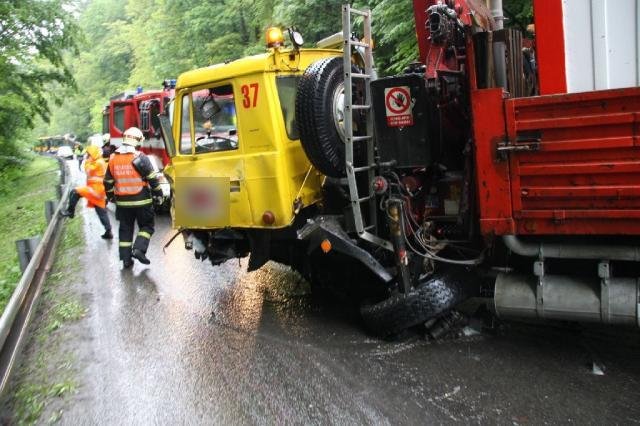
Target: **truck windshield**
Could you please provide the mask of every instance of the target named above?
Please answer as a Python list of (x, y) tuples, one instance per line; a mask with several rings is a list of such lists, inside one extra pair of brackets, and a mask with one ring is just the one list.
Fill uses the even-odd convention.
[(292, 140), (297, 140), (300, 138), (298, 128), (295, 117), (295, 102), (298, 83), (300, 79), (300, 76), (283, 76), (276, 79), (277, 88), (286, 131), (289, 139)]
[(114, 118), (113, 116), (114, 124), (115, 128), (121, 132), (125, 131), (125, 107), (123, 106), (116, 106), (114, 109)]
[[(205, 89), (192, 93), (193, 105), (195, 148), (195, 154), (202, 153), (234, 150), (238, 148), (237, 122), (235, 106), (232, 85), (226, 85), (209, 89)], [(203, 116), (203, 104), (206, 102), (214, 102), (214, 114), (210, 117)]]

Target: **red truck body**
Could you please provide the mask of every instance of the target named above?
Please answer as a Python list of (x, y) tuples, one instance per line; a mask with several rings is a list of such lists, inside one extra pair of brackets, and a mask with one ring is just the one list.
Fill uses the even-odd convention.
[[(640, 108), (640, 87), (581, 93), (552, 95), (528, 98), (503, 99), (501, 89), (474, 90), (472, 94), (476, 147), (478, 194), (481, 217), (481, 231), (486, 234), (590, 234), (615, 235), (640, 234)], [(514, 149), (504, 159), (497, 156), (497, 144), (505, 142)]]
[[(536, 13), (545, 18), (536, 20), (536, 36), (539, 49), (539, 87), (544, 96), (526, 97), (512, 97), (501, 88), (479, 89), (476, 79), (474, 43), (467, 43), (467, 56), (460, 61), (468, 72), (477, 179), (477, 191), (481, 232), (485, 235), (517, 234), (522, 235), (611, 235), (640, 234), (640, 87), (566, 94), (562, 32), (561, 6), (559, 1), (535, 1)], [(421, 60), (426, 66), (426, 78), (437, 78), (441, 73), (458, 70), (458, 65), (450, 59), (445, 60), (440, 47), (431, 44), (425, 10), (436, 2), (432, 0), (414, 0), (414, 5)], [(475, 0), (454, 3), (460, 19), (466, 24), (472, 19), (491, 25), (487, 7)]]

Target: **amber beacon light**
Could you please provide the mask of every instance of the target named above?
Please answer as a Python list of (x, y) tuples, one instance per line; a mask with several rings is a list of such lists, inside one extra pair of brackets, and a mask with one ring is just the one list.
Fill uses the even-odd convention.
[(282, 46), (284, 42), (284, 37), (283, 33), (281, 29), (276, 27), (270, 27), (266, 33), (266, 40), (268, 48), (273, 48)]

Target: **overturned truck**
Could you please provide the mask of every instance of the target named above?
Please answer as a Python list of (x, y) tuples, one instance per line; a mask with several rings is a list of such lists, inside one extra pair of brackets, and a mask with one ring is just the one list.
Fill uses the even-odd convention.
[[(491, 309), (502, 317), (591, 321), (632, 326), (640, 326), (640, 220), (640, 88), (536, 96), (535, 64), (529, 51), (523, 56), (521, 34), (500, 28), (482, 1), (414, 1), (421, 57), (401, 75), (382, 78), (375, 77), (371, 44), (371, 12), (343, 7), (343, 33), (319, 42), (317, 48), (303, 49), (301, 34), (290, 28), (288, 47), (280, 30), (269, 29), (267, 53), (188, 72), (178, 78), (172, 124), (167, 115), (160, 117), (171, 164), (164, 170), (171, 182), (174, 226), (184, 232), (197, 257), (209, 259), (213, 265), (250, 254), (249, 269), (257, 269), (271, 259), (291, 266), (316, 286), (335, 281), (361, 295), (363, 320), (372, 332), (385, 337), (412, 326), (445, 318), (462, 301), (480, 296), (488, 298)], [(362, 24), (362, 38), (354, 38), (353, 21)]]

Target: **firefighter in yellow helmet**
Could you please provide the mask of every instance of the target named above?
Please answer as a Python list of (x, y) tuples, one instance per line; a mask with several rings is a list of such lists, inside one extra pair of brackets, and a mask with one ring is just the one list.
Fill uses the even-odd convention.
[[(107, 171), (105, 175), (104, 182), (108, 199), (116, 203), (116, 217), (119, 221), (119, 256), (124, 268), (130, 268), (133, 264), (132, 257), (144, 264), (151, 264), (146, 255), (151, 237), (154, 231), (154, 216), (153, 203), (160, 203), (164, 201), (157, 176), (148, 157), (136, 149), (144, 139), (142, 132), (135, 126), (126, 130), (123, 134), (122, 144), (110, 157)], [(134, 241), (134, 226), (137, 221), (138, 233)]]
[[(75, 208), (80, 198), (83, 197), (87, 200), (87, 207), (94, 208), (97, 215), (106, 232), (101, 237), (104, 239), (112, 239), (111, 226), (106, 208), (106, 196), (103, 181), (107, 168), (106, 164), (101, 155), (101, 150), (96, 146), (91, 145), (86, 148), (86, 158), (84, 162), (84, 168), (86, 175), (86, 185), (74, 188), (69, 194), (67, 210), (62, 212), (62, 216), (73, 218), (75, 213)], [(77, 161), (81, 162), (80, 157)]]

